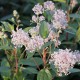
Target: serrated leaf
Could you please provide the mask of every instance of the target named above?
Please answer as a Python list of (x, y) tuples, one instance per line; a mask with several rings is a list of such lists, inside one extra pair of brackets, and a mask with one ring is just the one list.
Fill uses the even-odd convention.
[(47, 22), (43, 21), (42, 20), (39, 30), (39, 32), (42, 38), (45, 38), (43, 39), (47, 38), (49, 33), (48, 28)]
[(43, 69), (38, 73), (37, 78), (37, 80), (52, 80), (52, 76), (49, 70), (47, 69)]

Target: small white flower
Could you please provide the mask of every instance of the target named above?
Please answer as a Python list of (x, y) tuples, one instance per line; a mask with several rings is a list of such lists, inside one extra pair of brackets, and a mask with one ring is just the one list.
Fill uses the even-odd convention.
[(38, 18), (34, 15), (32, 17), (32, 22), (33, 20), (36, 24), (38, 22)]
[(44, 16), (40, 16), (39, 19), (40, 22), (46, 19), (45, 18)]
[(29, 32), (32, 38), (33, 38), (39, 34), (39, 29), (36, 27), (34, 27), (30, 29)]

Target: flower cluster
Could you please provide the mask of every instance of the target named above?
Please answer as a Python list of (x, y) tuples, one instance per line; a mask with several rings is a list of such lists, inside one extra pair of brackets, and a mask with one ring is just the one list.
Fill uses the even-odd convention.
[(48, 1), (44, 2), (44, 9), (48, 10), (52, 10), (50, 11), (54, 10), (55, 7), (53, 2), (51, 1)]
[(44, 18), (46, 17), (42, 16), (38, 17), (34, 15), (32, 17), (32, 21), (34, 21), (36, 23), (40, 22), (46, 19)]
[[(31, 52), (35, 51), (36, 49), (40, 49), (42, 45), (44, 44), (44, 40), (39, 36), (36, 35), (33, 37), (34, 34), (32, 34), (32, 37), (29, 36), (30, 35), (22, 30), (22, 29), (17, 29), (17, 31), (12, 31), (12, 34), (11, 37), (12, 37), (12, 40), (11, 41), (15, 47), (22, 47), (24, 45), (27, 51), (27, 50)], [(33, 33), (34, 33), (34, 32)]]
[(62, 74), (68, 75), (66, 74), (68, 74), (70, 69), (72, 69), (74, 65), (76, 62), (76, 57), (73, 53), (73, 52), (69, 50), (71, 49), (64, 49), (66, 50), (61, 49), (60, 48), (58, 52), (55, 51), (52, 55), (51, 53), (51, 58), (49, 62), (54, 64), (57, 69), (57, 74), (58, 76), (62, 76)]
[(80, 63), (80, 53), (77, 49), (76, 51), (75, 49), (74, 54), (76, 57), (76, 62), (79, 63)]
[(60, 10), (55, 10), (54, 13), (52, 22), (53, 24), (56, 29), (62, 29), (60, 28), (65, 29), (66, 29), (67, 25), (68, 25), (67, 22), (68, 22), (66, 17), (66, 13), (65, 15), (64, 11), (59, 9)]
[[(40, 23), (41, 21), (46, 20), (48, 26), (49, 34), (47, 38), (46, 37), (45, 42), (47, 42), (51, 40), (52, 41), (54, 41), (56, 47), (59, 47), (57, 46), (61, 44), (62, 43), (58, 40), (59, 36), (60, 32), (61, 34), (61, 29), (66, 29), (66, 28), (68, 25), (67, 17), (64, 11), (60, 9), (56, 9), (54, 3), (51, 1), (47, 1), (42, 4), (44, 5), (40, 5), (39, 3), (35, 5), (33, 9), (32, 10), (34, 11), (35, 15), (32, 16), (32, 21), (38, 24), (37, 25), (36, 27), (38, 28), (36, 28), (38, 32), (39, 31)], [(49, 23), (47, 20), (45, 15), (44, 17), (45, 12), (47, 15), (46, 11), (47, 12), (51, 13), (49, 14), (53, 16), (52, 17)]]
[(21, 29), (17, 29), (17, 31), (12, 30), (14, 31), (12, 31), (12, 36), (11, 34), (12, 40), (11, 41), (14, 45), (16, 47), (22, 47), (23, 45), (27, 46), (26, 45), (29, 41), (30, 40), (28, 35), (29, 34), (25, 32)]
[(44, 43), (44, 40), (39, 36), (35, 36), (34, 38), (30, 39), (30, 40), (26, 47), (26, 50), (30, 50), (28, 51), (32, 52), (36, 50), (41, 49), (41, 47)]
[(36, 4), (33, 9), (32, 9), (36, 15), (42, 14), (43, 13), (43, 9), (42, 4), (41, 6), (38, 2), (37, 6)]

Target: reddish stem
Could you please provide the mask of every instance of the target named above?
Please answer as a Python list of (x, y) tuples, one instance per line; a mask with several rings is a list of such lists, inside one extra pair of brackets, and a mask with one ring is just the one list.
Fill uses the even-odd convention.
[(45, 49), (43, 49), (43, 58), (44, 68), (46, 65), (46, 57), (47, 53)]

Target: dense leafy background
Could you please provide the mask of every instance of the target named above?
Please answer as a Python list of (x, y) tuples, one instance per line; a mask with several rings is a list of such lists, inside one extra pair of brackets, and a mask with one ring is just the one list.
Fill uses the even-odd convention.
[[(30, 22), (32, 14), (33, 14), (32, 9), (32, 8), (35, 4), (39, 2), (40, 3), (42, 3), (47, 0), (0, 0), (0, 21), (4, 21), (5, 20), (9, 22), (8, 18), (9, 20), (12, 16), (12, 14), (13, 10), (17, 10), (19, 12), (21, 21), (24, 25), (23, 29), (25, 27), (31, 26)], [(76, 13), (80, 6), (79, 7), (80, 3), (80, 0), (78, 0), (78, 4), (73, 8), (71, 14), (69, 15), (71, 19), (73, 18), (76, 20), (71, 20), (71, 22), (69, 22), (70, 29), (69, 27), (68, 29), (63, 32), (65, 33), (60, 35), (62, 36), (60, 38), (62, 42), (62, 46), (61, 44), (60, 48), (64, 48), (68, 47), (66, 48), (71, 48), (73, 50), (77, 49), (80, 50), (80, 44), (76, 42), (78, 41), (76, 40), (80, 41), (80, 30), (77, 28), (79, 28), (80, 27), (79, 23), (80, 25), (80, 19), (79, 21), (80, 17), (80, 12), (78, 13)], [(31, 69), (30, 67), (23, 70), (29, 73), (31, 73), (26, 76), (26, 77), (30, 79), (27, 80), (36, 80), (36, 75), (38, 72), (36, 69), (32, 68)], [(80, 73), (74, 73), (67, 76), (68, 77), (55, 78), (55, 80), (80, 80)], [(63, 9), (66, 10), (68, 9), (68, 7), (65, 3), (65, 0), (52, 0), (55, 1), (59, 1), (62, 3), (56, 2), (55, 3), (57, 6), (58, 7)], [(26, 65), (32, 66), (36, 67), (35, 66), (33, 63), (32, 65), (33, 61), (31, 60), (28, 61), (27, 59), (28, 62), (30, 63), (25, 62), (26, 60), (22, 60), (21, 62), (25, 64), (26, 63), (27, 63)], [(6, 54), (5, 56), (4, 51), (0, 50), (0, 61), (1, 59), (2, 60), (2, 58), (6, 57)], [(7, 62), (6, 61), (5, 59), (3, 62), (4, 65), (6, 63), (5, 67), (6, 66), (8, 66)], [(38, 59), (39, 66), (41, 64), (43, 64), (39, 62), (41, 62), (41, 58), (40, 60)], [(80, 69), (80, 65), (76, 66), (75, 64), (75, 67)], [(1, 68), (5, 70), (3, 71), (6, 71), (6, 68), (4, 67)], [(69, 2), (71, 0), (67, 0), (69, 4)], [(35, 60), (37, 60), (36, 56), (35, 58), (34, 56)], [(2, 65), (2, 61), (1, 62), (1, 66)], [(0, 71), (1, 73), (1, 69), (0, 67)], [(9, 71), (8, 67), (7, 70), (8, 71)], [(20, 73), (19, 76), (21, 75)], [(0, 79), (1, 80), (2, 80), (2, 78)], [(79, 31), (76, 30), (78, 29), (78, 30)], [(77, 31), (77, 33), (75, 32)]]

